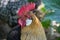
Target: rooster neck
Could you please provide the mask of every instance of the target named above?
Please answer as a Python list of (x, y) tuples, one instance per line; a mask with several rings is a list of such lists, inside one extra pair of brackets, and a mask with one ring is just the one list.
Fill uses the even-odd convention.
[(32, 24), (30, 25), (37, 24), (35, 25), (40, 25), (40, 22), (38, 18), (33, 14), (32, 15)]
[(31, 15), (32, 19), (32, 23), (30, 25), (26, 26), (21, 30), (23, 32), (21, 33), (31, 31), (36, 29), (40, 29), (40, 26), (42, 26), (38, 18), (32, 13)]
[[(41, 26), (41, 24), (38, 18), (32, 13), (31, 14), (32, 22), (29, 26), (25, 26), (28, 27), (33, 28), (37, 28)], [(37, 26), (36, 27), (36, 25), (37, 25)]]

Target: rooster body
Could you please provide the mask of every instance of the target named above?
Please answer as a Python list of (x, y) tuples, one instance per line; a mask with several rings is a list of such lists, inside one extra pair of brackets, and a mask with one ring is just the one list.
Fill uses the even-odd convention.
[(7, 36), (7, 40), (20, 40), (20, 29), (21, 31), (20, 26), (16, 25), (18, 26), (16, 26), (9, 32)]
[(22, 27), (21, 34), (21, 40), (47, 40), (45, 34), (44, 30), (38, 18), (32, 13), (30, 14), (32, 19), (32, 23), (29, 25), (23, 28)]

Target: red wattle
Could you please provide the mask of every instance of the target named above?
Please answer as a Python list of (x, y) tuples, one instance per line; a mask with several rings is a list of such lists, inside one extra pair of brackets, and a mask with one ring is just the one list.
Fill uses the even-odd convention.
[(22, 26), (21, 27), (22, 29), (25, 25), (26, 27), (26, 21), (22, 20), (23, 19), (18, 19), (18, 24)]

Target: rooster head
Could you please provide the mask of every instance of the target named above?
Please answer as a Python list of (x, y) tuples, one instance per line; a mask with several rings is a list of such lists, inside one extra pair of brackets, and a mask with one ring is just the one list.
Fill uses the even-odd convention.
[(26, 27), (26, 19), (29, 19), (30, 17), (29, 13), (30, 11), (35, 9), (35, 3), (31, 3), (33, 2), (29, 3), (23, 6), (18, 10), (18, 14), (17, 14), (19, 17), (18, 22), (19, 26), (20, 24), (22, 29), (25, 25)]

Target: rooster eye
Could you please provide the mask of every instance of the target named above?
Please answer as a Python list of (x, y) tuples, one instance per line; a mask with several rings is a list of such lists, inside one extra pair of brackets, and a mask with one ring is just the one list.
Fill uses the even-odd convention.
[(27, 17), (27, 15), (24, 15), (24, 17)]
[(27, 17), (26, 14), (25, 17)]

